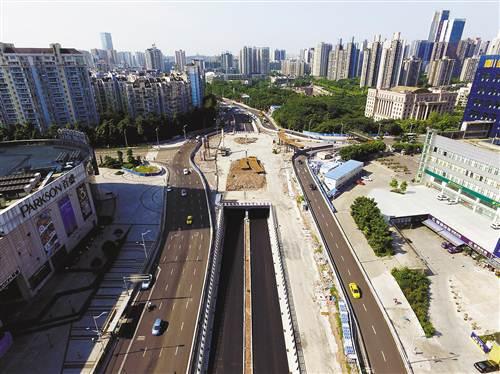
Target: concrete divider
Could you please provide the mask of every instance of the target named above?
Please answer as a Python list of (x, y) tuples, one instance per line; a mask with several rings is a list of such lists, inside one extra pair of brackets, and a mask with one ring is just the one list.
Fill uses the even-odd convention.
[(285, 274), (285, 267), (283, 262), (280, 241), (278, 235), (278, 230), (273, 206), (269, 206), (270, 210), (268, 220), (269, 232), (274, 270), (278, 294), (286, 350), (289, 370), (290, 373), (305, 373), (305, 364), (303, 360), (299, 363), (298, 353), (295, 336), (298, 331), (296, 327), (296, 321), (292, 316), (290, 307), (288, 283)]

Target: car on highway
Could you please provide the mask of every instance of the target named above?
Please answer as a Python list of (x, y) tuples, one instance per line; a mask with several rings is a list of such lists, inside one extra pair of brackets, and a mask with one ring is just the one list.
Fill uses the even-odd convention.
[(189, 216), (187, 216), (186, 220), (186, 224), (189, 225), (191, 225), (193, 222), (193, 218), (190, 214)]
[(186, 175), (190, 174), (189, 173), (189, 170), (186, 168), (183, 169), (183, 174)]
[(315, 184), (314, 183), (310, 183), (309, 187), (310, 187), (311, 190), (317, 190), (317, 188)]
[(474, 367), (481, 373), (488, 373), (495, 372), (499, 370), (499, 366), (496, 362), (489, 360), (483, 360), (485, 361), (481, 361), (474, 363)]
[(166, 329), (168, 325), (168, 323), (160, 318), (156, 318), (153, 324), (152, 329), (152, 335), (157, 336), (161, 335)]
[(186, 197), (187, 195), (187, 190), (186, 189), (182, 189), (181, 191), (181, 195), (182, 197)]
[(353, 298), (357, 299), (361, 298), (361, 293), (359, 288), (357, 284), (353, 282), (349, 283), (349, 288), (351, 293), (353, 297)]
[(151, 287), (152, 281), (152, 276), (150, 273), (148, 279), (143, 280), (141, 283), (141, 290), (147, 290)]
[(167, 192), (171, 192), (173, 189), (171, 185), (167, 185)]

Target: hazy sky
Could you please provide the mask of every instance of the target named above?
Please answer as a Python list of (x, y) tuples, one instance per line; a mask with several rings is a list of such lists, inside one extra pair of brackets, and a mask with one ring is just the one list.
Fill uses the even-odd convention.
[(142, 51), (154, 43), (167, 55), (172, 55), (175, 49), (185, 49), (188, 54), (217, 54), (224, 50), (236, 52), (244, 45), (266, 46), (286, 49), (289, 54), (297, 54), (300, 48), (312, 46), (321, 41), (336, 43), (339, 38), (371, 39), (375, 33), (390, 38), (393, 32), (400, 31), (405, 40), (426, 39), (434, 11), (449, 8), (451, 18), (466, 18), (464, 37), (480, 37), (491, 40), (499, 32), (499, 0), (443, 1), (416, 0), (412, 1), (377, 1), (369, 0), (357, 1), (315, 0), (311, 1), (191, 0), (184, 1), (154, 0), (136, 1), (64, 0), (0, 0), (0, 41), (13, 43), (19, 47), (46, 47), (53, 42), (60, 42), (63, 46), (81, 49), (101, 48), (99, 32), (104, 31), (111, 32), (115, 49), (119, 51)]

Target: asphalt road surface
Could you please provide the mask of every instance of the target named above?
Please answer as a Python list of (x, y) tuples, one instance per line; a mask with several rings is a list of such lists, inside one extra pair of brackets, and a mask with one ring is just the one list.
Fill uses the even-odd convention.
[(278, 296), (273, 263), (267, 218), (270, 210), (264, 209), (250, 210), (250, 233), (252, 300), (252, 334), (253, 368), (254, 373), (288, 373), (288, 363)]
[[(170, 171), (169, 183), (173, 186), (173, 190), (168, 192), (166, 225), (165, 232), (167, 236), (163, 248), (159, 251), (155, 273), (155, 280), (150, 290), (140, 292), (130, 310), (143, 310), (136, 322), (132, 315), (133, 324), (137, 323), (137, 327), (127, 326), (115, 347), (111, 358), (106, 369), (107, 373), (185, 373), (189, 364), (189, 358), (194, 335), (210, 244), (210, 233), (208, 209), (202, 182), (196, 172), (192, 171), (187, 175), (183, 175), (183, 168), (190, 168), (189, 157), (196, 144), (191, 141), (180, 148), (171, 161), (163, 158), (161, 152), (157, 158), (158, 162), (168, 163)], [(161, 336), (152, 336), (152, 324), (156, 318), (160, 318), (169, 324)], [(154, 309), (150, 311), (143, 307), (149, 300), (155, 305)], [(192, 226), (185, 223), (188, 215), (193, 217)], [(181, 189), (186, 189), (187, 197), (181, 197)]]
[(226, 222), (219, 287), (217, 296), (215, 316), (209, 362), (208, 373), (243, 373), (243, 289), (244, 239), (244, 210), (235, 210), (229, 209), (225, 211), (225, 222)]
[[(404, 373), (406, 370), (398, 349), (384, 317), (353, 256), (337, 225), (327, 204), (323, 199), (319, 190), (311, 190), (309, 185), (314, 182), (306, 166), (307, 160), (305, 156), (300, 156), (294, 161), (311, 210), (318, 222), (329, 252), (340, 274), (341, 280), (345, 287), (357, 318), (372, 370), (375, 374), (388, 373)], [(362, 294), (361, 299), (355, 299), (350, 295), (348, 285), (351, 281), (358, 284)]]

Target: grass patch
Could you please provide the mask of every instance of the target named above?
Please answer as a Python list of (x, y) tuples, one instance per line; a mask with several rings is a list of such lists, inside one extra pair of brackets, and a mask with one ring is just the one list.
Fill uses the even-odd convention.
[(428, 314), (430, 302), (429, 291), (430, 285), (430, 281), (421, 270), (413, 270), (405, 267), (403, 268), (393, 268), (391, 273), (396, 280), (402, 291), (416, 315), (425, 333), (426, 337), (431, 337), (435, 333), (435, 329), (431, 322)]
[(158, 167), (151, 165), (140, 165), (133, 168), (134, 171), (142, 173), (156, 173), (159, 171)]

